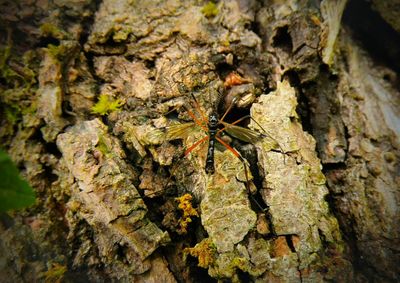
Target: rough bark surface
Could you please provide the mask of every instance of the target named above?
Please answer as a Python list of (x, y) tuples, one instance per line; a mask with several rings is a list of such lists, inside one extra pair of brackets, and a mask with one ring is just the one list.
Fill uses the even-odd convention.
[[(91, 282), (210, 282), (221, 280), (240, 282), (394, 282), (399, 281), (400, 197), (400, 100), (396, 64), (385, 66), (378, 63), (352, 32), (352, 25), (342, 25), (341, 19), (357, 1), (334, 0), (314, 1), (250, 1), (230, 0), (214, 2), (169, 0), (165, 1), (20, 0), (0, 1), (1, 17), (0, 139), (2, 144), (36, 192), (37, 201), (34, 207), (0, 216), (0, 277), (2, 282), (40, 281)], [(215, 150), (215, 173), (208, 174), (204, 171), (207, 156), (206, 121), (212, 110), (219, 110), (220, 118), (232, 101), (236, 102), (224, 121), (231, 122), (248, 115), (238, 125), (253, 130), (245, 137), (225, 124), (227, 134)], [(369, 9), (376, 9), (388, 23), (398, 30), (396, 3), (386, 6), (375, 0)], [(101, 111), (96, 110), (101, 100), (106, 99)], [(194, 117), (202, 126), (191, 123)]]

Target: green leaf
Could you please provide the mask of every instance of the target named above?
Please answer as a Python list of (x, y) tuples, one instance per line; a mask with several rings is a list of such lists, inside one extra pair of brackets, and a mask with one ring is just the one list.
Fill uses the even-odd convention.
[(28, 183), (19, 176), (19, 172), (17, 168), (8, 155), (4, 151), (0, 149), (0, 212), (4, 212), (9, 210), (16, 209), (24, 208), (31, 205), (35, 203), (35, 194), (33, 190)]

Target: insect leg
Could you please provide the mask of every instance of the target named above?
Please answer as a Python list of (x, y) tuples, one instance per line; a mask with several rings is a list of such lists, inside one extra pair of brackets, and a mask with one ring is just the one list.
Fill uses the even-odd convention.
[[(233, 123), (229, 123), (230, 125), (234, 125), (238, 123), (239, 123), (245, 119), (249, 118), (249, 115), (245, 115), (247, 116), (242, 117), (234, 122)], [(218, 134), (225, 130), (227, 127), (225, 126), (222, 129), (218, 130), (217, 134), (218, 132)], [(223, 123), (223, 119), (220, 119), (220, 123), (223, 124), (222, 121)]]
[(226, 116), (230, 111), (236, 102), (237, 99), (238, 98), (234, 97), (231, 102), (229, 106), (228, 107), (225, 112), (220, 119), (220, 121), (223, 121)]
[[(247, 115), (237, 120), (232, 123), (229, 124), (234, 125), (244, 120), (245, 119), (249, 118), (262, 130), (265, 135), (276, 143), (280, 149), (283, 154), (284, 164), (285, 162), (285, 153), (283, 149), (277, 140), (272, 137), (253, 117), (250, 116), (252, 115)], [(225, 127), (221, 130), (223, 130), (227, 127)]]
[(193, 119), (193, 121), (205, 131), (208, 132), (208, 128), (207, 128), (205, 123), (203, 121), (199, 121), (196, 117), (193, 112), (188, 109), (187, 108), (187, 112), (189, 116)]
[(238, 152), (233, 148), (221, 139), (220, 137), (216, 136), (216, 141), (217, 139), (219, 143), (220, 142), (223, 145), (237, 157), (242, 161), (244, 161), (242, 157), (239, 152)]
[(184, 156), (186, 156), (195, 148), (200, 144), (207, 140), (209, 137), (208, 135), (204, 137), (196, 142), (187, 149), (186, 150), (184, 154)]
[(265, 213), (267, 213), (267, 212), (269, 208), (268, 207), (266, 208), (262, 207), (261, 205), (253, 196), (250, 189), (249, 184), (250, 183), (248, 169), (246, 162), (242, 156), (241, 157), (240, 153), (233, 148), (217, 136), (216, 135), (216, 139), (229, 150), (237, 157), (238, 157), (241, 162), (243, 163), (244, 167), (246, 181), (245, 186), (250, 196), (254, 202), (259, 208), (259, 209)]
[(206, 125), (208, 120), (205, 114), (200, 106), (200, 105), (197, 100), (193, 94), (192, 92), (191, 94), (192, 98), (195, 103), (195, 107), (196, 109), (200, 114), (202, 118), (202, 119), (204, 123), (205, 121)]

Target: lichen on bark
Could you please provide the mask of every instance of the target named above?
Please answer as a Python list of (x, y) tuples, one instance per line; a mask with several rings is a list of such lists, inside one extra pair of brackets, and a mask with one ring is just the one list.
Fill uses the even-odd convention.
[[(62, 276), (66, 282), (86, 281), (199, 282), (215, 280), (269, 282), (331, 281), (352, 282), (370, 277), (377, 281), (398, 279), (397, 252), (399, 219), (398, 200), (399, 121), (398, 92), (392, 85), (396, 75), (387, 68), (377, 68), (339, 22), (347, 1), (263, 1), (226, 0), (219, 3), (175, 0), (161, 1), (41, 1), (2, 3), (0, 30), (9, 36), (0, 39), (2, 50), (0, 90), (1, 108), (0, 140), (38, 194), (37, 206), (1, 217), (0, 242), (2, 262), (0, 273), (13, 281), (42, 279), (56, 267), (67, 267)], [(232, 123), (248, 115), (239, 125), (254, 130), (258, 138), (248, 144), (232, 136), (221, 136), (234, 150), (218, 145), (215, 150), (215, 174), (205, 173), (207, 140), (191, 148), (207, 134), (207, 118), (213, 108), (222, 115), (232, 101), (238, 101), (225, 118)], [(102, 95), (120, 106), (97, 114), (93, 107)], [(180, 124), (186, 130), (173, 138), (167, 129)], [(203, 126), (193, 127), (193, 115)], [(186, 200), (187, 213), (178, 200)]]

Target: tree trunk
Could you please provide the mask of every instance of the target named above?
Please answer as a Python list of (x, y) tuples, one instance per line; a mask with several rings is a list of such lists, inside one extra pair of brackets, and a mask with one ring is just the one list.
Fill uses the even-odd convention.
[[(73, 1), (1, 1), (1, 117), (0, 136), (2, 144), (36, 192), (37, 202), (32, 208), (1, 215), (1, 282), (35, 281), (94, 282), (122, 281), (159, 282), (257, 281), (262, 282), (332, 281), (347, 282), (395, 282), (400, 280), (399, 259), (399, 159), (400, 113), (397, 71), (399, 67), (397, 6), (353, 0), (295, 1), (169, 1), (87, 0)], [(205, 173), (209, 128), (209, 114), (225, 118), (216, 139), (213, 173)], [(388, 44), (381, 48), (364, 36)], [(375, 29), (366, 32), (365, 16)]]

